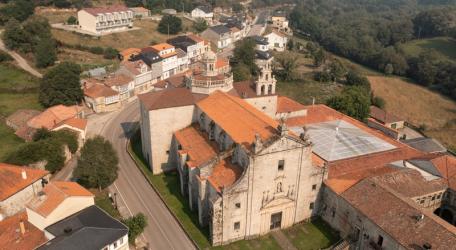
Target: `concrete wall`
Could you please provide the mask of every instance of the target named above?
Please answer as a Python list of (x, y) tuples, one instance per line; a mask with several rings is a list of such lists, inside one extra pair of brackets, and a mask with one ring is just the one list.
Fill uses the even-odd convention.
[(245, 99), (244, 100), (253, 106), (257, 109), (266, 114), (272, 118), (275, 119), (276, 114), (277, 110), (277, 96), (273, 95), (275, 96), (264, 96), (256, 97)]
[(29, 222), (31, 223), (39, 229), (42, 230), (48, 226), (53, 224), (75, 213), (80, 211), (85, 208), (94, 205), (94, 198), (90, 196), (85, 197), (70, 197), (66, 198), (63, 202), (48, 215), (46, 217), (34, 211), (28, 207), (26, 208)]
[(375, 129), (379, 130), (385, 134), (386, 135), (394, 139), (398, 140), (400, 135), (398, 130), (394, 129), (393, 129), (389, 126), (384, 125), (378, 122), (374, 119), (370, 118), (368, 118), (367, 123), (368, 126)]
[(194, 119), (194, 112), (195, 106), (193, 105), (155, 110), (148, 111), (148, 115), (144, 114), (147, 112), (141, 104), (141, 130), (143, 141), (143, 150), (144, 156), (149, 162), (151, 168), (154, 174), (159, 174), (165, 171), (176, 169), (176, 164), (168, 164), (168, 156), (171, 144), (173, 133), (190, 125)]
[[(6, 200), (0, 201), (0, 219), (11, 216), (15, 214), (24, 209), (26, 204), (34, 198), (43, 188), (41, 182), (41, 178), (30, 185), (8, 198)], [(44, 179), (49, 180), (49, 175), (44, 177)]]
[(89, 32), (97, 33), (96, 26), (96, 21), (97, 23), (96, 17), (90, 14), (84, 10), (80, 10), (77, 14), (78, 14), (78, 19), (79, 25), (82, 30), (91, 31)]

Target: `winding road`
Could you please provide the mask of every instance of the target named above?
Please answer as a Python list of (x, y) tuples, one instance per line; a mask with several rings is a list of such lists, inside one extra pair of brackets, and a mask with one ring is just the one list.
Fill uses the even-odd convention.
[(148, 224), (141, 238), (148, 244), (150, 249), (174, 249), (178, 250), (191, 249), (195, 249), (195, 247), (169, 211), (163, 203), (158, 195), (150, 185), (130, 157), (126, 150), (127, 138), (131, 136), (135, 129), (139, 120), (139, 103), (136, 99), (114, 115), (110, 119), (102, 129), (101, 135), (111, 141), (119, 157), (119, 177), (111, 187), (111, 190), (116, 193), (117, 202), (119, 210), (123, 215), (130, 215), (142, 212), (148, 219)]

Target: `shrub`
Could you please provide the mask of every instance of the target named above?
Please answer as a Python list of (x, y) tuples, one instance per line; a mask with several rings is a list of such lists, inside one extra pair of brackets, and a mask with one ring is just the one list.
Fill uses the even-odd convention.
[(70, 16), (67, 20), (67, 24), (71, 25), (75, 25), (78, 24), (78, 21), (76, 17), (72, 16)]
[(104, 54), (104, 49), (102, 47), (94, 46), (96, 47), (91, 47), (89, 48), (89, 52), (93, 53), (94, 54), (100, 54), (98, 55)]
[(104, 55), (102, 56), (106, 59), (113, 59), (117, 57), (119, 52), (115, 49), (111, 47), (109, 47), (104, 50)]
[(12, 61), (13, 59), (8, 53), (1, 51), (0, 52), (0, 62)]

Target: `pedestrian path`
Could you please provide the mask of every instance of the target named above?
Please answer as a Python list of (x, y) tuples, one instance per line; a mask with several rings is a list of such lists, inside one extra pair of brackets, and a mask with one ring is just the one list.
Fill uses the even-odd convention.
[(282, 231), (278, 230), (276, 230), (271, 233), (273, 237), (282, 249), (289, 250), (298, 250), (285, 235)]

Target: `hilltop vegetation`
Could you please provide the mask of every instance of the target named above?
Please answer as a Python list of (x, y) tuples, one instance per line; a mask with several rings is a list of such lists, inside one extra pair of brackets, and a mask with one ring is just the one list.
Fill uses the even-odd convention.
[(424, 49), (420, 54), (407, 54), (402, 50), (400, 45), (416, 39), (429, 38), (444, 36), (456, 37), (456, 9), (454, 0), (431, 1), (397, 0), (374, 0), (366, 1), (344, 0), (304, 0), (299, 1), (298, 5), (291, 14), (291, 23), (297, 32), (319, 42), (327, 50), (388, 74), (393, 74), (411, 77), (417, 82), (426, 86), (432, 86), (445, 94), (456, 98), (456, 63), (449, 61), (443, 61), (435, 56), (435, 52)]

